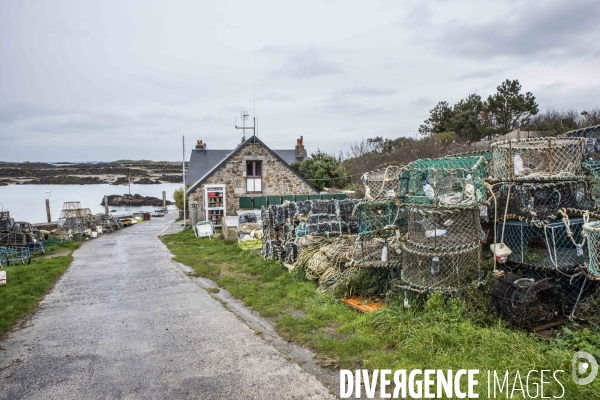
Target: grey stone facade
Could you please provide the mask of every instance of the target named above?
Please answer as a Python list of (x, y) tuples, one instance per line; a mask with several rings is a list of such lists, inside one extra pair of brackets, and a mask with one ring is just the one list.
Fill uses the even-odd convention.
[(274, 156), (260, 143), (249, 143), (223, 165), (215, 171), (200, 185), (190, 195), (190, 202), (197, 202), (202, 212), (204, 205), (203, 192), (205, 185), (226, 184), (226, 214), (234, 216), (239, 205), (239, 197), (246, 194), (246, 161), (262, 161), (262, 193), (252, 193), (247, 195), (307, 194), (316, 192), (313, 188), (291, 170), (289, 166)]

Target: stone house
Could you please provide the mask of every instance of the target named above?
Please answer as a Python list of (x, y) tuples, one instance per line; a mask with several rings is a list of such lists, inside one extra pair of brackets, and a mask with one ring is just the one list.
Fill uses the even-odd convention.
[(226, 214), (235, 216), (239, 205), (239, 196), (244, 195), (265, 196), (269, 195), (294, 194), (307, 194), (318, 193), (317, 189), (290, 167), (293, 162), (300, 162), (307, 158), (307, 153), (303, 144), (303, 138), (298, 139), (295, 149), (285, 150), (272, 150), (257, 137), (253, 135), (233, 150), (209, 150), (204, 142), (200, 139), (191, 154), (186, 181), (186, 185), (191, 185), (186, 192), (190, 199), (190, 203), (196, 203), (203, 211), (204, 203), (204, 186), (209, 185), (225, 184)]

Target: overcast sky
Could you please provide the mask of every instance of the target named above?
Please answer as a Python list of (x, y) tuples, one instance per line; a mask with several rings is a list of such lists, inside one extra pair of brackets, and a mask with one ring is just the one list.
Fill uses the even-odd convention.
[(455, 102), (473, 92), (487, 98), (504, 79), (519, 79), (525, 91), (533, 92), (541, 108), (573, 108), (580, 111), (600, 107), (600, 0), (540, 1), (348, 1), (228, 1), (121, 1), (32, 1), (0, 0), (0, 161), (68, 161), (132, 159), (181, 160), (182, 154), (181, 138), (185, 134), (188, 153), (197, 139), (203, 139), (210, 149), (231, 149), (241, 140), (241, 131), (234, 130), (234, 119), (243, 109), (253, 114), (253, 84), (256, 89), (256, 114), (259, 118), (258, 135), (273, 149), (292, 148), (301, 134), (309, 152), (347, 150), (351, 142), (376, 136), (391, 138), (416, 135), (419, 126), (439, 100)]

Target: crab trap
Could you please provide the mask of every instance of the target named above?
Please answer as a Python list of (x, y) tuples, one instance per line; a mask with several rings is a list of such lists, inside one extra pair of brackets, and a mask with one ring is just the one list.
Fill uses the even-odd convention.
[(464, 210), (454, 209), (431, 208), (417, 207), (408, 207), (408, 229), (407, 240), (414, 246), (442, 251), (471, 246), (480, 242), (486, 236), (481, 228), (479, 214), (479, 210), (469, 209)]
[[(571, 315), (571, 317), (577, 320), (591, 322), (600, 322), (600, 281), (596, 280), (587, 280), (582, 288), (581, 293), (585, 293), (586, 297), (580, 297), (577, 303), (573, 308)], [(586, 286), (588, 290), (585, 292)]]
[(281, 243), (281, 241), (275, 240), (269, 241), (264, 241), (263, 257), (266, 260), (281, 260), (285, 259), (285, 247)]
[(402, 173), (401, 167), (395, 166), (389, 166), (386, 168), (368, 172), (361, 176), (361, 180), (365, 188), (365, 199), (396, 198), (400, 185), (400, 180)]
[[(584, 237), (583, 232), (584, 219), (580, 218), (557, 220), (540, 227), (532, 226), (520, 221), (506, 221), (504, 231), (504, 243), (513, 251), (507, 260), (511, 262), (548, 269), (567, 270), (584, 264), (589, 261), (587, 242)], [(502, 236), (502, 225), (498, 224), (497, 233), (498, 238)]]
[(583, 163), (584, 171), (589, 175), (590, 175), (592, 179), (590, 185), (591, 192), (592, 196), (595, 201), (596, 207), (600, 208), (600, 161), (587, 161)]
[(599, 156), (594, 153), (600, 152), (600, 125), (583, 128), (572, 131), (566, 133), (566, 136), (572, 138), (582, 138), (585, 140), (584, 151), (584, 157), (589, 158), (596, 158)]
[(244, 213), (238, 217), (238, 225), (245, 223), (255, 223), (257, 222), (257, 218), (255, 214), (253, 213)]
[(400, 267), (402, 263), (402, 251), (399, 242), (395, 236), (386, 236), (382, 237), (368, 236), (357, 236), (354, 242), (351, 258), (351, 265), (361, 268), (387, 268), (395, 266)]
[(355, 214), (358, 221), (358, 235), (375, 235), (375, 236), (404, 234), (407, 228), (406, 219), (406, 211), (397, 199), (383, 199), (385, 200), (367, 201), (358, 204), (355, 209)]
[(298, 256), (298, 246), (293, 242), (288, 242), (285, 247), (285, 263), (288, 264), (293, 264), (296, 260)]
[(10, 216), (10, 212), (8, 211), (0, 211), (0, 232), (9, 232), (12, 224), (12, 220)]
[(583, 321), (598, 321), (598, 314), (600, 314), (600, 280), (588, 276), (578, 267), (574, 267), (562, 270), (553, 270), (544, 268), (532, 267), (525, 267), (521, 269), (525, 276), (539, 280), (547, 279), (553, 282), (558, 289), (564, 302), (564, 312), (571, 317)]
[(490, 311), (514, 325), (524, 328), (531, 328), (563, 319), (564, 315), (564, 306), (562, 296), (556, 285), (549, 279), (537, 280), (520, 275), (508, 275), (498, 279), (490, 290)]
[(401, 276), (403, 281), (408, 283), (413, 288), (426, 291), (438, 291), (451, 292), (467, 287), (475, 287), (482, 279), (481, 262), (481, 246), (477, 244), (466, 245), (452, 250), (429, 250), (406, 242), (401, 245), (403, 256), (402, 272)]
[(491, 144), (493, 156), (491, 174), (493, 180), (510, 182), (519, 181), (554, 180), (572, 180), (579, 179), (582, 175), (582, 165), (585, 140), (578, 138), (538, 138), (504, 141)]
[(311, 209), (310, 214), (336, 214), (335, 205), (335, 200), (308, 200), (311, 204)]
[(596, 208), (589, 182), (584, 180), (572, 181), (543, 182), (506, 184), (501, 185), (495, 193), (498, 213), (496, 220), (502, 221), (506, 210), (506, 219), (516, 219), (537, 226), (542, 226), (561, 216), (559, 211), (564, 209), (570, 216), (581, 215), (587, 211), (593, 212)]
[(486, 198), (486, 189), (483, 183), (486, 177), (485, 166), (486, 162), (484, 156), (467, 156), (444, 159), (425, 159), (414, 161), (406, 166), (401, 182), (400, 191), (400, 196), (405, 204), (420, 205), (439, 207), (468, 208), (478, 207)]
[(587, 248), (589, 256), (589, 261), (587, 267), (587, 273), (594, 277), (600, 278), (600, 221), (593, 221), (587, 223), (583, 225), (583, 229), (586, 235), (587, 243)]
[(342, 225), (339, 220), (336, 214), (310, 214), (306, 226), (306, 234), (316, 236), (336, 236), (342, 234)]

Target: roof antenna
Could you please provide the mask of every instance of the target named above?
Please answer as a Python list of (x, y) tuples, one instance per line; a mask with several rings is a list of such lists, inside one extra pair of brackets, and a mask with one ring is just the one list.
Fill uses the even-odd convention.
[(249, 116), (248, 111), (242, 111), (241, 113), (241, 117), (243, 125), (242, 127), (238, 127), (237, 124), (237, 118), (235, 124), (235, 128), (243, 130), (243, 136), (242, 143), (246, 141), (245, 132), (245, 130), (250, 129), (254, 130), (253, 131), (253, 137), (254, 137), (256, 133), (255, 126), (247, 127), (245, 126), (245, 122), (248, 117)]

